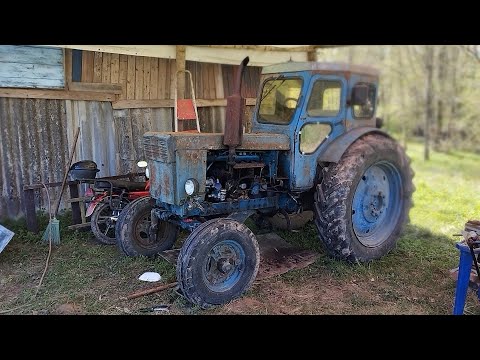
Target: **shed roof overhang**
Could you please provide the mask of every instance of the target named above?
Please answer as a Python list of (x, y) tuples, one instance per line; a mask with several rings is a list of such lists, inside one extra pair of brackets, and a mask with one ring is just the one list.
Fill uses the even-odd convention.
[[(237, 65), (242, 61), (245, 56), (250, 56), (249, 66), (265, 66), (278, 63), (290, 61), (309, 61), (310, 55), (315, 53), (317, 49), (337, 47), (343, 45), (185, 45), (185, 60), (211, 63), (230, 64)], [(49, 46), (92, 51), (115, 53), (129, 55), (155, 57), (159, 58), (176, 59), (177, 45), (47, 45)]]

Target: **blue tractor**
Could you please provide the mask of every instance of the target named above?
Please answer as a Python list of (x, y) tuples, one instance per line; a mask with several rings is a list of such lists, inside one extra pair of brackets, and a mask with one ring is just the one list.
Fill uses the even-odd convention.
[(343, 64), (311, 62), (291, 62), (264, 67), (251, 132), (245, 133), (242, 122), (245, 101), (240, 94), (242, 76), (248, 61), (246, 57), (238, 69), (234, 94), (227, 98), (225, 133), (145, 132), (143, 139), (150, 177), (150, 197), (137, 200), (129, 204), (120, 215), (116, 228), (116, 238), (121, 251), (128, 256), (153, 256), (172, 247), (181, 228), (190, 232), (181, 249), (177, 262), (177, 279), (182, 293), (190, 301), (202, 307), (226, 303), (244, 293), (255, 280), (260, 261), (258, 244), (254, 233), (243, 223), (250, 217), (260, 220), (284, 214), (287, 224), (290, 216), (307, 211), (313, 212), (319, 237), (332, 257), (352, 262), (364, 262), (384, 256), (393, 248), (408, 218), (413, 188), (410, 161), (397, 142), (380, 129), (380, 121), (375, 115), (378, 87), (378, 72), (368, 67)]

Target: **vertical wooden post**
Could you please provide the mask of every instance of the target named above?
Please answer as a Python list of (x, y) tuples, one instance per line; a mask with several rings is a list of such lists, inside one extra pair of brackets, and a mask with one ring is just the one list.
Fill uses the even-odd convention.
[[(186, 60), (186, 49), (184, 45), (176, 45), (176, 70), (181, 71), (185, 70)], [(177, 87), (176, 92), (177, 99), (185, 99), (185, 72), (181, 72), (176, 74)], [(183, 131), (183, 127), (184, 125), (182, 121), (179, 121), (178, 126), (178, 131)], [(174, 119), (175, 123), (178, 119)]]
[(68, 90), (72, 81), (72, 50), (70, 49), (63, 49), (64, 51), (64, 67), (65, 75), (64, 73), (65, 85), (65, 90)]
[[(186, 47), (183, 45), (177, 45), (176, 48), (176, 69), (177, 71), (181, 71), (185, 70), (186, 66)], [(185, 97), (185, 73), (179, 73), (177, 76), (177, 93), (178, 99), (184, 99)]]
[(36, 213), (34, 194), (34, 190), (32, 189), (27, 189), (29, 190), (24, 190), (25, 200), (25, 208), (26, 220), (27, 230), (36, 233), (38, 233), (39, 229)]
[(308, 50), (307, 55), (307, 61), (311, 61), (316, 62), (317, 60), (317, 56), (316, 47), (312, 47)]
[[(71, 203), (72, 213), (72, 220), (73, 224), (78, 224), (82, 223), (82, 218), (80, 210), (80, 203), (78, 202), (73, 202)], [(70, 197), (73, 199), (73, 198), (77, 198), (79, 197), (79, 193), (78, 184), (74, 183), (76, 184), (69, 184)]]

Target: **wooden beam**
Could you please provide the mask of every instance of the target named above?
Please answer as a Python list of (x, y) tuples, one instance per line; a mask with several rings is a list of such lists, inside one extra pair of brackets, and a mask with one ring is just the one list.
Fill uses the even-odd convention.
[(27, 230), (36, 233), (39, 231), (39, 226), (36, 214), (35, 199), (35, 194), (33, 189), (24, 190), (25, 200), (25, 206), (26, 220)]
[(68, 226), (68, 229), (73, 230), (89, 227), (91, 226), (91, 223), (89, 222), (85, 222), (87, 223), (82, 223)]
[[(176, 71), (183, 71), (185, 70), (186, 62), (186, 47), (183, 45), (177, 45), (176, 48)], [(185, 97), (185, 73), (180, 73), (178, 74), (177, 75), (177, 95), (179, 99), (184, 99)]]
[[(71, 202), (72, 216), (72, 220), (73, 224), (77, 224), (82, 223), (82, 221), (79, 202)], [(70, 185), (69, 186), (70, 196), (70, 200), (79, 197), (79, 193), (78, 184), (72, 184)]]
[(152, 100), (132, 100), (120, 100), (112, 103), (112, 109), (120, 109), (141, 108), (169, 108), (174, 106), (174, 101), (170, 99)]
[[(277, 52), (306, 52), (310, 51), (318, 45), (293, 45), (289, 46), (281, 45), (276, 46), (268, 45), (195, 45), (195, 46), (208, 48), (225, 49), (248, 50), (262, 51)], [(321, 48), (325, 45), (320, 45)], [(332, 47), (330, 46), (324, 46), (327, 47)]]
[(312, 50), (307, 52), (307, 61), (311, 61), (316, 62), (317, 60), (317, 53), (315, 49)]
[(70, 49), (64, 49), (64, 67), (65, 75), (64, 73), (65, 81), (65, 88), (67, 91), (70, 87), (71, 82), (72, 84), (72, 50)]
[[(174, 106), (174, 100), (170, 99), (164, 99), (160, 100), (120, 100), (112, 103), (113, 109), (119, 109), (142, 108), (170, 108)], [(196, 99), (197, 107), (203, 107), (226, 106), (227, 104), (227, 99)], [(246, 106), (254, 106), (256, 103), (256, 98), (246, 98)]]
[(116, 84), (93, 83), (81, 82), (75, 82), (70, 84), (70, 90), (76, 91), (99, 92), (113, 94), (122, 94), (123, 89), (122, 85)]
[(115, 101), (115, 94), (113, 93), (92, 92), (82, 91), (49, 90), (39, 89), (30, 89), (8, 88), (0, 88), (0, 97), (19, 98), (30, 98), (53, 99), (78, 100), (97, 101), (111, 102)]

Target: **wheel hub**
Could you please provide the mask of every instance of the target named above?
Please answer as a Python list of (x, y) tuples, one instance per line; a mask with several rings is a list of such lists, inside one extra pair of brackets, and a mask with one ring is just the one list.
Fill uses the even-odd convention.
[(386, 207), (387, 202), (385, 200), (386, 196), (379, 190), (376, 194), (375, 191), (365, 197), (366, 202), (363, 207), (363, 211), (365, 219), (370, 223), (374, 223), (381, 216), (384, 211)]
[(217, 267), (220, 272), (224, 274), (226, 274), (232, 270), (233, 266), (230, 262), (229, 259), (223, 258), (221, 258), (218, 262)]
[(400, 214), (399, 209), (401, 208), (400, 197), (402, 190), (401, 178), (396, 168), (388, 162), (380, 162), (369, 167), (365, 172), (358, 184), (354, 196), (352, 206), (352, 219), (353, 229), (360, 242), (366, 246), (374, 247), (379, 245), (387, 238), (389, 233), (393, 230), (392, 226), (396, 223), (396, 217)]
[(214, 291), (224, 291), (230, 289), (238, 282), (244, 270), (243, 265), (245, 258), (244, 250), (235, 241), (229, 240), (224, 240), (214, 246), (209, 252), (205, 263), (204, 276), (205, 285)]

